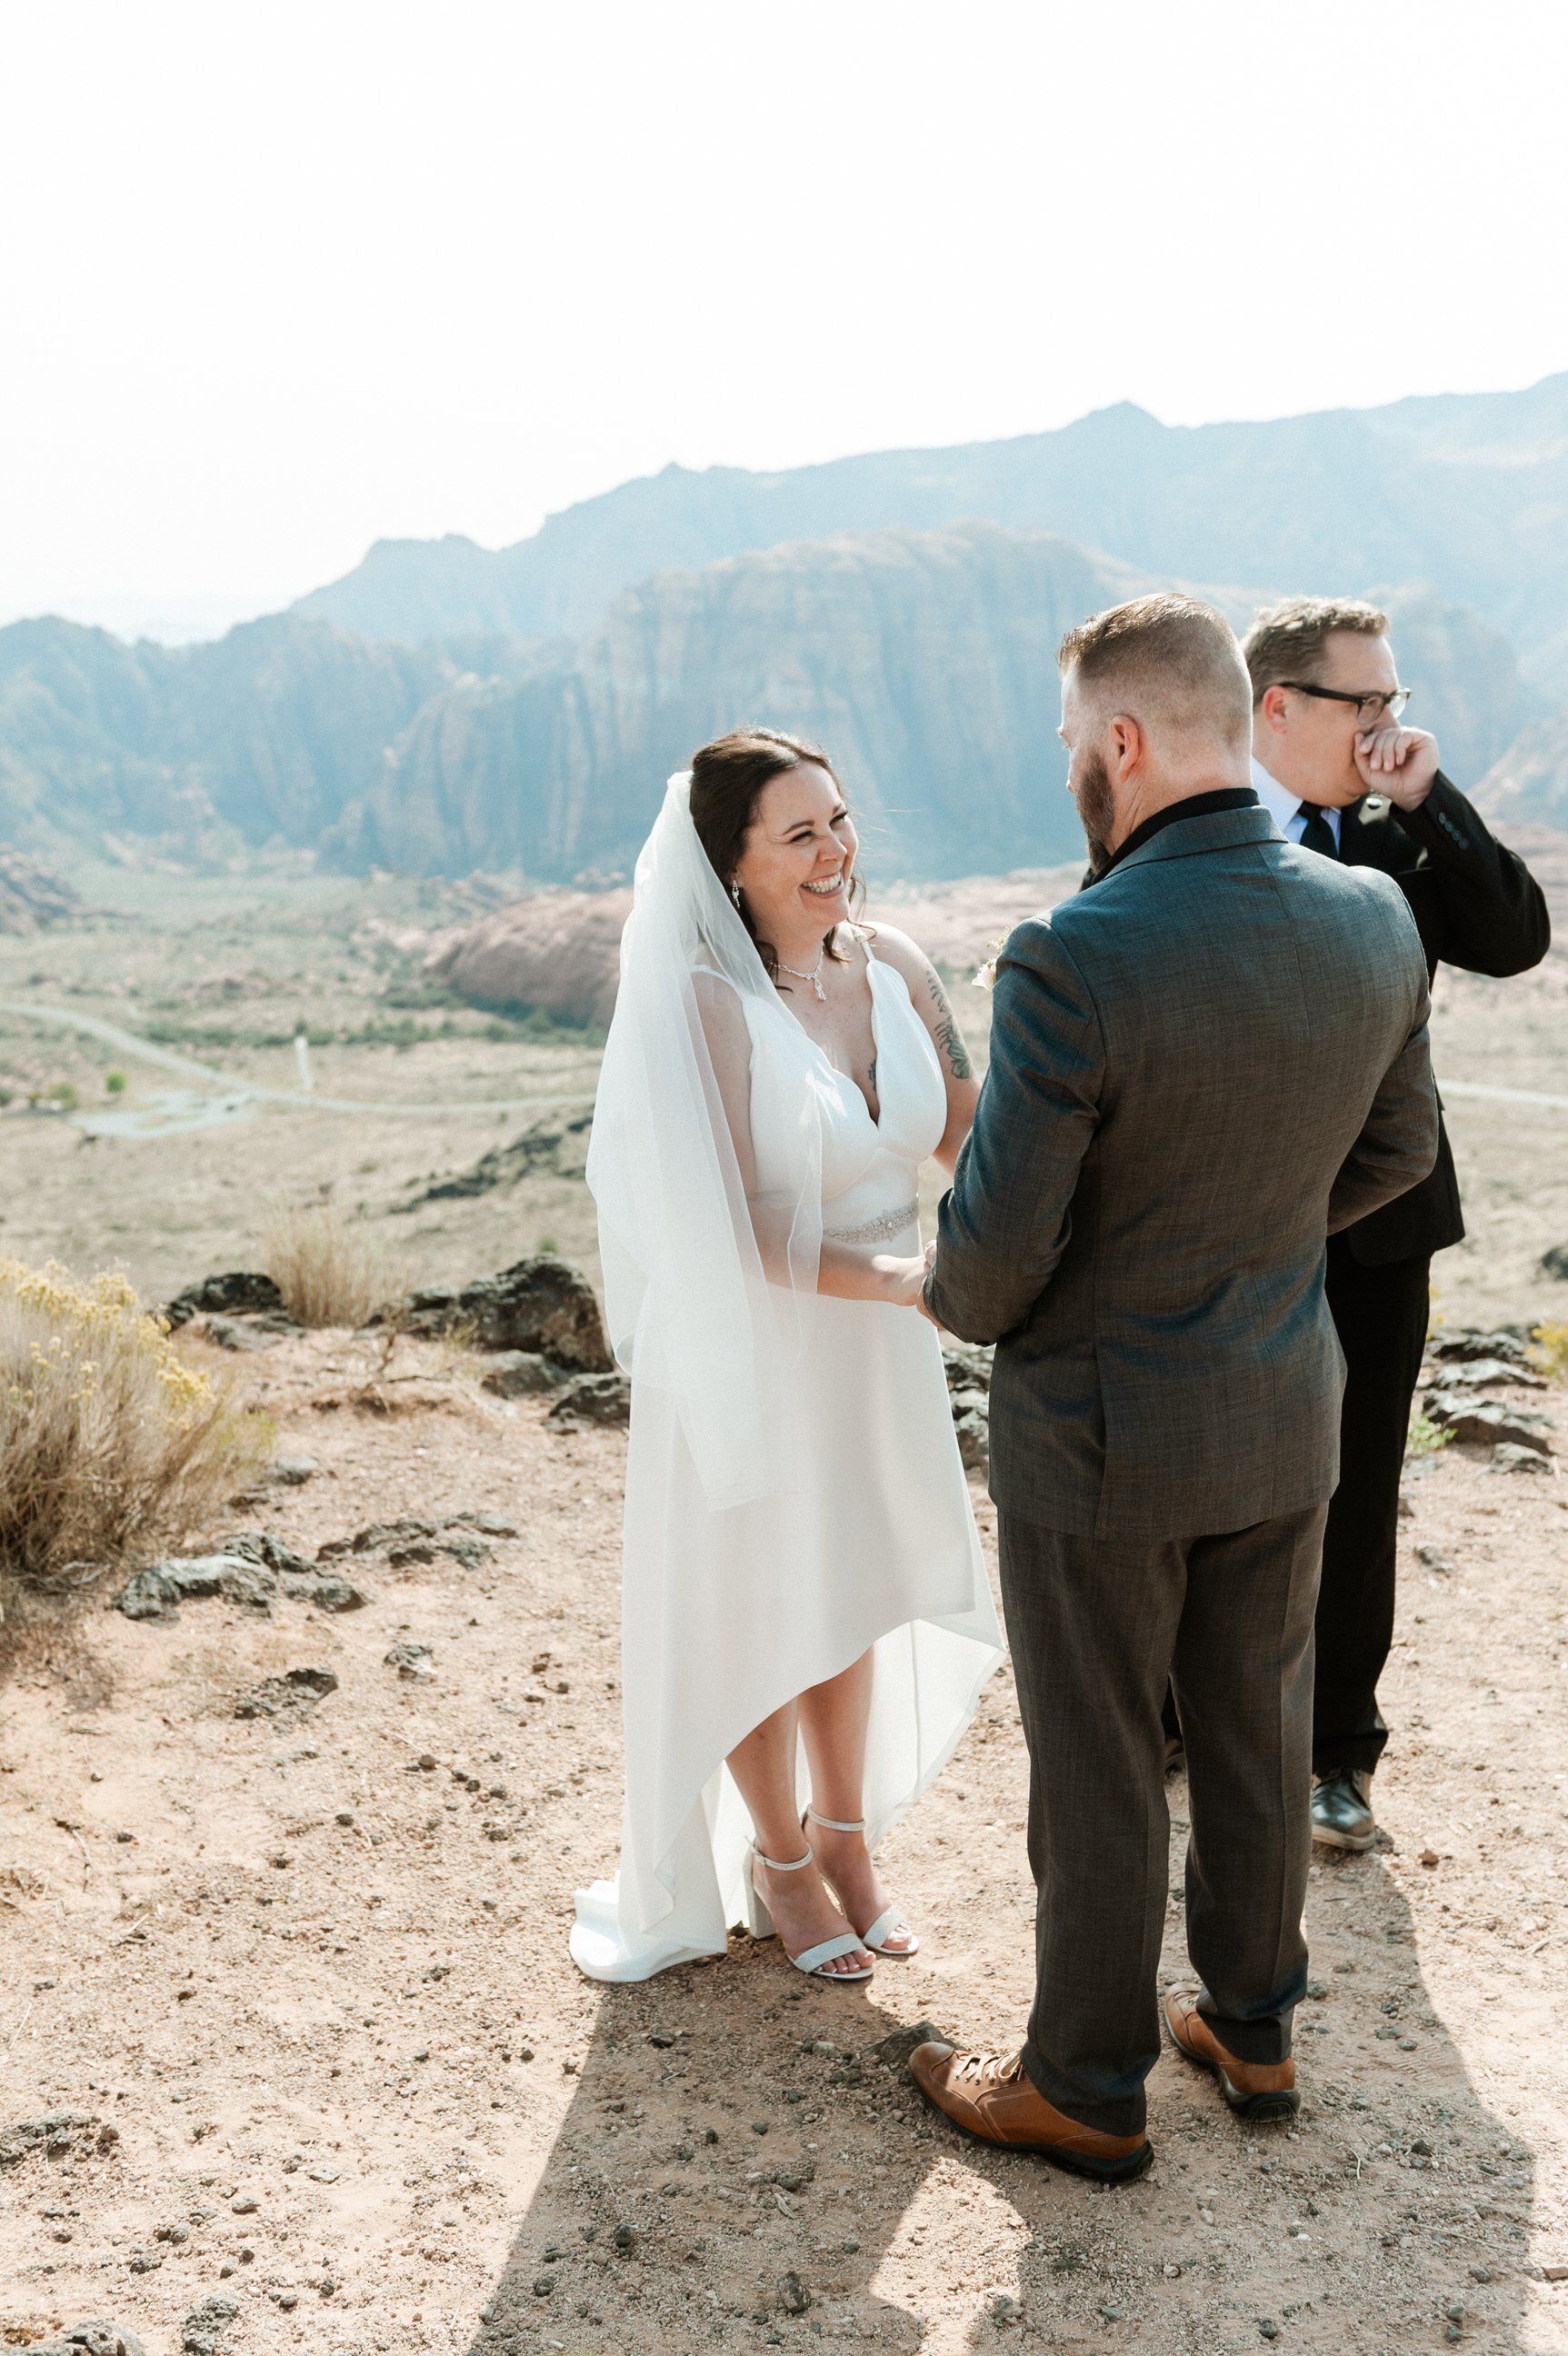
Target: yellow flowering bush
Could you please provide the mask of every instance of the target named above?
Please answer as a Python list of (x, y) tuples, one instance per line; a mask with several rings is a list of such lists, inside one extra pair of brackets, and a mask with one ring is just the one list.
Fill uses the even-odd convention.
[(0, 1618), (22, 1590), (67, 1589), (131, 1551), (184, 1536), (252, 1468), (263, 1443), (262, 1433), (209, 1380), (183, 1363), (162, 1323), (142, 1311), (127, 1280), (112, 1273), (80, 1281), (54, 1262), (37, 1269), (0, 1258)]
[(1536, 1325), (1531, 1331), (1535, 1362), (1550, 1377), (1558, 1378), (1568, 1376), (1568, 1323), (1547, 1323)]

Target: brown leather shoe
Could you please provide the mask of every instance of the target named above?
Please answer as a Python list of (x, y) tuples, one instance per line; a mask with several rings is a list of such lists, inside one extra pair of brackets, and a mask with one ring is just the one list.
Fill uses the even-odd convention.
[(1008, 2149), (1035, 2153), (1060, 2168), (1101, 2180), (1118, 2182), (1143, 2176), (1153, 2162), (1152, 2147), (1143, 2135), (1113, 2136), (1086, 2127), (1058, 2111), (1037, 2092), (1017, 2056), (1007, 2058), (982, 2051), (961, 2052), (946, 2042), (931, 2041), (916, 2048), (909, 2059), (910, 2072), (923, 2094), (964, 2132)]
[(1230, 2108), (1244, 2119), (1262, 2121), (1295, 2115), (1300, 2110), (1294, 2058), (1270, 2065), (1248, 2063), (1233, 2056), (1221, 2045), (1206, 2019), (1198, 2012), (1196, 1997), (1172, 1990), (1165, 2000), (1165, 2019), (1175, 2043), (1188, 2058), (1214, 2072)]

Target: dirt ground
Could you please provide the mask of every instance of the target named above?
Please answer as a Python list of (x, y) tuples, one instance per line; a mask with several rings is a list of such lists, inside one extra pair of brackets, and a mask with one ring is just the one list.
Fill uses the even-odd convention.
[[(583, 1983), (564, 1953), (574, 1889), (611, 1864), (618, 1823), (617, 1553), (623, 1434), (555, 1430), (534, 1401), (502, 1407), (433, 1346), (403, 1343), (380, 1383), (363, 1346), (330, 1334), (280, 1343), (239, 1375), (277, 1420), (277, 1453), (317, 1459), (317, 1475), (231, 1515), (306, 1552), (395, 1517), (499, 1516), (515, 1538), (457, 1526), (399, 1567), (382, 1546), (346, 1562), (371, 1600), (335, 1617), (285, 1601), (264, 1620), (217, 1600), (186, 1603), (172, 1626), (99, 1609), (0, 1695), (0, 2345), (94, 2314), (138, 2332), (149, 2356), (177, 2356), (183, 2322), (210, 2297), (233, 2301), (221, 2351), (607, 2351), (857, 2344), (927, 2351), (1125, 2349), (1194, 2356), (1278, 2344), (1337, 2356), (1460, 2345), (1491, 2352), (1568, 2351), (1563, 1967), (1568, 1826), (1561, 1697), (1568, 1647), (1568, 1487), (1559, 1476), (1500, 1476), (1456, 1447), (1412, 1462), (1399, 1642), (1384, 1696), (1396, 1734), (1378, 1789), (1387, 1841), (1369, 1858), (1315, 1863), (1308, 1899), (1314, 1977), (1297, 2028), (1306, 2107), (1293, 2130), (1236, 2125), (1209, 2079), (1167, 2051), (1151, 2081), (1154, 2173), (1112, 2193), (961, 2140), (878, 2050), (917, 2021), (1010, 2049), (1027, 2005), (1032, 1897), (1024, 1859), (1025, 1761), (1008, 1674), (999, 1673), (947, 1775), (886, 1845), (886, 1874), (926, 1943), (861, 1989), (807, 1986), (768, 1943), (624, 1990)], [(293, 1723), (233, 1714), (260, 1679), (329, 1668), (338, 1684)], [(434, 1674), (412, 1678), (385, 1662), (396, 1643), (427, 1645)], [(1184, 1976), (1180, 1897), (1172, 1897), (1164, 1969)], [(1187, 1819), (1181, 1779), (1170, 1783), (1174, 1890)], [(30, 2143), (10, 2129), (70, 2113)]]
[[(1389, 1841), (1368, 1858), (1314, 1865), (1309, 1906), (1316, 1979), (1297, 2026), (1307, 2107), (1296, 2130), (1239, 2128), (1209, 2081), (1167, 2052), (1152, 2081), (1154, 2174), (1112, 2194), (963, 2143), (923, 2107), (883, 2047), (918, 2022), (1011, 2049), (1026, 2009), (1032, 1898), (1023, 1857), (1025, 1759), (1005, 1671), (940, 1786), (886, 1844), (886, 1876), (927, 1942), (862, 1990), (806, 1986), (768, 1945), (631, 1990), (587, 1987), (565, 1957), (572, 1890), (611, 1866), (618, 1821), (617, 1559), (623, 1437), (562, 1430), (480, 1392), (472, 1365), (404, 1342), (381, 1378), (364, 1347), (336, 1334), (219, 1364), (277, 1419), (276, 1451), (322, 1467), (205, 1535), (268, 1527), (305, 1553), (397, 1517), (500, 1516), (515, 1538), (459, 1526), (401, 1563), (377, 1547), (349, 1566), (371, 1600), (334, 1617), (281, 1600), (267, 1619), (209, 1600), (160, 1625), (98, 1608), (0, 1690), (0, 2347), (99, 2313), (171, 2356), (206, 2298), (220, 2356), (790, 2347), (834, 2341), (933, 2351), (1123, 2348), (1188, 2356), (1279, 2343), (1340, 2356), (1462, 2345), (1490, 2351), (1568, 2351), (1562, 2003), (1568, 1800), (1561, 1694), (1568, 1649), (1568, 1482), (1498, 1473), (1461, 1448), (1412, 1461), (1399, 1644), (1383, 1691), (1396, 1735), (1377, 1789)], [(187, 1085), (104, 1042), (0, 1012), (1, 1253), (125, 1268), (150, 1303), (213, 1269), (251, 1264), (267, 1204), (324, 1198), (365, 1210), (416, 1282), (465, 1280), (550, 1243), (594, 1270), (592, 1211), (579, 1173), (547, 1166), (477, 1194), (425, 1195), (526, 1126), (518, 1100), (592, 1095), (596, 1043), (424, 1001), (418, 951), (456, 907), (435, 886), (104, 878), (102, 923), (0, 944), (0, 1000), (75, 1008), (269, 1086), (292, 1086), (296, 1022), (332, 1033), (313, 1050), (316, 1088), (391, 1110), (275, 1103), (200, 1129), (90, 1136), (81, 1120)], [(1436, 1262), (1437, 1315), (1451, 1324), (1568, 1318), (1568, 1286), (1542, 1276), (1540, 1255), (1568, 1238), (1568, 1111), (1450, 1093), (1471, 1237)], [(1568, 1097), (1568, 956), (1505, 984), (1444, 976), (1434, 1024), (1441, 1079)], [(982, 878), (891, 910), (956, 970), (959, 1012), (983, 1056), (986, 1003), (961, 971), (1044, 887)], [(339, 1682), (292, 1723), (233, 1714), (258, 1681), (315, 1667)], [(1181, 1977), (1181, 1780), (1174, 1780), (1168, 1972)], [(387, 1665), (396, 1644), (430, 1647), (427, 1679)], [(27, 1092), (74, 1087), (76, 1112), (28, 1109)]]

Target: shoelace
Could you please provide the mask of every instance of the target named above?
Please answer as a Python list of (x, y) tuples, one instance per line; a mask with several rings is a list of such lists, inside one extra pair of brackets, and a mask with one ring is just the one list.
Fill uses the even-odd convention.
[(978, 2083), (988, 2078), (999, 2084), (1015, 2083), (1021, 2074), (1021, 2062), (1018, 2056), (1004, 2057), (993, 2052), (977, 2051), (963, 2055), (954, 2073), (958, 2079)]

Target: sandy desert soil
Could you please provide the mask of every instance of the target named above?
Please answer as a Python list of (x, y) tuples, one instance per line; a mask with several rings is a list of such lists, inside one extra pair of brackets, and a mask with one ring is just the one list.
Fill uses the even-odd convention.
[[(347, 1335), (289, 1340), (241, 1369), (277, 1422), (278, 1452), (317, 1459), (317, 1475), (231, 1516), (307, 1551), (392, 1517), (500, 1516), (515, 1538), (458, 1526), (399, 1567), (381, 1547), (349, 1564), (372, 1600), (336, 1617), (282, 1601), (263, 1620), (215, 1601), (185, 1604), (174, 1626), (96, 1610), (0, 1696), (0, 2345), (24, 2346), (57, 2323), (103, 2314), (175, 2356), (185, 2319), (215, 2295), (235, 2304), (223, 2351), (585, 2351), (864, 2345), (950, 2355), (1011, 2348), (1214, 2356), (1273, 2344), (1338, 2356), (1462, 2345), (1494, 2355), (1568, 2351), (1563, 1970), (1568, 1840), (1561, 1704), (1568, 1647), (1568, 1487), (1559, 1476), (1500, 1476), (1458, 1448), (1412, 1463), (1399, 1642), (1385, 1694), (1397, 1735), (1378, 1788), (1388, 1839), (1367, 1858), (1315, 1863), (1308, 1903), (1315, 1979), (1297, 2027), (1306, 2107), (1295, 2129), (1239, 2127), (1210, 2082), (1167, 2051), (1152, 2079), (1153, 2175), (1110, 2193), (964, 2142), (921, 2105), (886, 2046), (916, 2022), (1010, 2048), (1026, 2011), (1030, 1940), (1022, 1741), (1004, 1671), (940, 1786), (886, 1843), (886, 1869), (927, 1944), (859, 1990), (809, 1986), (737, 1933), (725, 1960), (618, 1991), (582, 1983), (564, 1952), (573, 1889), (612, 1859), (618, 1815), (616, 1558), (623, 1435), (553, 1430), (532, 1401), (504, 1408), (430, 1345), (402, 1344), (384, 1380)], [(338, 1687), (292, 1724), (233, 1714), (260, 1679), (329, 1668)], [(395, 1643), (428, 1645), (435, 1674), (413, 1680), (385, 1663)], [(1169, 1784), (1175, 1889), (1187, 1814), (1180, 1778)], [(1172, 1898), (1164, 1969), (1183, 1976), (1181, 1910)], [(32, 2144), (2, 2131), (70, 2113)]]
[[(113, 919), (0, 944), (0, 1149), (9, 1183), (0, 1196), (0, 1254), (124, 1269), (150, 1303), (217, 1267), (252, 1263), (268, 1205), (325, 1198), (371, 1218), (415, 1282), (460, 1282), (551, 1243), (594, 1275), (597, 1268), (593, 1216), (579, 1169), (538, 1166), (520, 1183), (467, 1197), (420, 1199), (429, 1185), (466, 1171), (561, 1098), (589, 1104), (599, 1063), (596, 1034), (510, 1023), (432, 995), (420, 969), (422, 948), (457, 912), (464, 887), (339, 879), (150, 879), (101, 874), (81, 879), (98, 900), (119, 899)], [(1539, 1274), (1541, 1253), (1568, 1240), (1568, 948), (1558, 947), (1538, 973), (1499, 982), (1443, 971), (1436, 994), (1433, 1040), (1439, 1079), (1562, 1097), (1558, 1107), (1449, 1095), (1449, 1120), (1466, 1196), (1470, 1237), (1435, 1263), (1440, 1310), (1455, 1323), (1568, 1317), (1568, 1287)], [(291, 1033), (302, 1019), (332, 1037), (311, 1051), (316, 1092), (366, 1107), (349, 1112), (303, 1102), (252, 1103), (216, 1125), (155, 1135), (89, 1134), (105, 1113), (144, 1112), (171, 1094), (220, 1100), (222, 1094), (14, 1008), (54, 1007), (159, 1037), (214, 1068), (281, 1089), (295, 1085)], [(953, 973), (952, 1000), (979, 1063), (984, 1063), (989, 1000), (962, 978), (999, 932), (1074, 884), (1074, 870), (893, 890), (871, 909), (908, 926)], [(27, 1095), (66, 1082), (81, 1100), (70, 1116), (28, 1108)], [(928, 1221), (941, 1188), (934, 1165), (921, 1188)], [(1556, 888), (1560, 937), (1568, 940), (1568, 881)], [(118, 1067), (129, 1085), (110, 1098), (104, 1076)]]
[[(614, 2351), (848, 2341), (927, 2351), (1130, 2347), (1161, 2356), (1278, 2344), (1368, 2356), (1456, 2343), (1500, 2352), (1568, 2350), (1562, 2040), (1568, 1492), (1561, 1477), (1499, 1476), (1457, 1448), (1412, 1463), (1400, 1644), (1385, 1690), (1398, 1734), (1378, 1789), (1391, 1842), (1369, 1858), (1315, 1866), (1310, 1901), (1316, 1989), (1299, 2022), (1308, 2110), (1295, 2134), (1237, 2128), (1209, 2083), (1167, 2054), (1154, 2079), (1155, 2175), (1115, 2196), (975, 2149), (928, 2115), (878, 2048), (918, 2021), (1011, 2046), (1025, 2011), (1029, 1936), (1021, 1740), (1004, 1673), (940, 1787), (887, 1844), (888, 1874), (928, 1944), (860, 1992), (805, 1987), (765, 1947), (631, 1991), (585, 1987), (564, 1955), (571, 1890), (610, 1862), (618, 1821), (616, 1555), (623, 1441), (617, 1432), (564, 1433), (480, 1393), (470, 1366), (404, 1342), (385, 1381), (349, 1336), (318, 1336), (224, 1365), (277, 1418), (276, 1452), (317, 1457), (320, 1474), (231, 1516), (308, 1551), (390, 1517), (499, 1515), (517, 1538), (455, 1533), (463, 1559), (364, 1558), (365, 1609), (329, 1618), (281, 1601), (267, 1620), (202, 1601), (166, 1627), (97, 1610), (0, 1694), (0, 2346), (100, 2312), (172, 2356), (202, 2298), (234, 2300), (220, 2351)], [(95, 1135), (19, 1098), (68, 1079), (88, 1118), (186, 1085), (105, 1044), (1, 1015), (2, 1252), (126, 1268), (149, 1302), (214, 1268), (249, 1263), (269, 1200), (360, 1204), (417, 1281), (463, 1280), (551, 1242), (593, 1269), (592, 1207), (570, 1161), (478, 1195), (417, 1199), (526, 1125), (501, 1102), (592, 1095), (594, 1038), (496, 1021), (422, 995), (420, 946), (461, 909), (438, 886), (104, 881), (123, 903), (113, 920), (0, 944), (0, 999), (75, 1007), (267, 1085), (292, 1086), (295, 1023), (333, 1032), (312, 1054), (317, 1090), (397, 1108), (344, 1114), (295, 1102), (163, 1136)], [(1435, 1264), (1438, 1313), (1451, 1324), (1568, 1317), (1568, 1289), (1541, 1276), (1540, 1254), (1568, 1238), (1568, 1112), (1452, 1094), (1448, 1105), (1472, 1235)], [(1444, 976), (1434, 1029), (1444, 1079), (1568, 1096), (1568, 956), (1509, 983)], [(958, 971), (1045, 888), (1025, 877), (944, 887), (886, 908)], [(258, 1680), (314, 1665), (340, 1682), (293, 1726), (232, 1713)], [(433, 1678), (403, 1678), (384, 1658), (402, 1641), (432, 1648)], [(959, 985), (954, 997), (982, 1056), (986, 1001)], [(39, 2139), (4, 2136), (55, 2109), (80, 2115)], [(1179, 1903), (1173, 1900), (1165, 1966), (1181, 1970)], [(1173, 1885), (1185, 1821), (1173, 1782)]]

